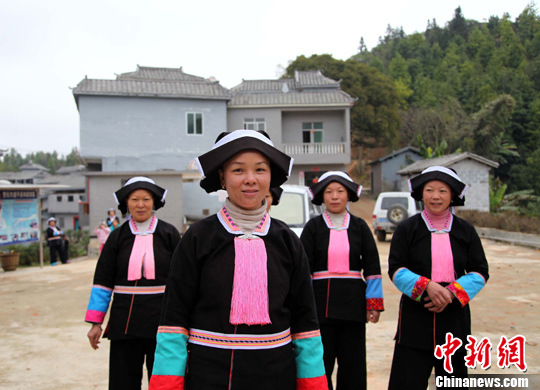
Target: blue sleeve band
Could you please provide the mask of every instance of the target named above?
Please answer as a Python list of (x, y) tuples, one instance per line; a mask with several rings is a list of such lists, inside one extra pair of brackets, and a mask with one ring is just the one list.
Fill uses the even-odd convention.
[(461, 277), (456, 281), (465, 291), (469, 297), (469, 300), (472, 300), (485, 285), (484, 278), (478, 274), (473, 272), (468, 274)]
[(92, 310), (101, 312), (106, 314), (111, 299), (112, 293), (111, 289), (106, 289), (100, 286), (93, 286), (91, 292), (90, 298), (88, 306), (88, 310)]
[(293, 340), (297, 374), (297, 378), (313, 378), (325, 375), (325, 370), (323, 360), (323, 351), (322, 340), (320, 336), (312, 337)]
[(396, 287), (404, 294), (412, 298), (412, 293), (417, 281), (420, 276), (405, 268), (401, 268), (403, 269), (398, 270), (395, 275), (393, 281)]
[(376, 278), (369, 278), (366, 282), (367, 286), (366, 291), (366, 299), (375, 298), (383, 298), (382, 280), (381, 276)]
[(185, 372), (187, 363), (187, 348), (188, 336), (180, 333), (163, 333), (157, 332), (157, 344), (155, 354), (155, 359), (152, 374), (159, 375), (185, 376)]

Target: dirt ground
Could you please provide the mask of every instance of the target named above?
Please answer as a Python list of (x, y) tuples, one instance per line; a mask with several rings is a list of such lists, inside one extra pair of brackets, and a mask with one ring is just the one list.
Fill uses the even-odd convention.
[[(11, 272), (0, 271), (0, 355), (3, 360), (0, 371), (0, 389), (19, 390), (107, 389), (109, 340), (103, 341), (98, 351), (91, 350), (86, 335), (90, 326), (83, 321), (90, 292), (96, 259), (92, 258), (73, 259), (70, 264), (53, 267), (20, 268)], [(473, 335), (479, 339), (487, 336), (493, 344), (491, 369), (484, 373), (521, 373), (515, 366), (504, 370), (497, 368), (496, 347), (502, 335), (510, 338), (519, 334), (526, 337), (526, 362), (528, 366), (527, 374), (540, 374), (540, 252), (534, 249), (497, 243), (489, 240), (482, 240), (490, 266), (491, 277), (486, 287), (471, 303), (473, 318)], [(383, 275), (383, 284), (386, 308), (379, 323), (367, 325), (368, 375), (368, 387), (373, 390), (386, 389), (393, 350), (393, 338), (396, 326), (398, 301), (400, 294), (387, 277), (387, 259), (390, 242), (378, 243)], [(372, 201), (364, 200), (353, 205), (352, 212), (371, 222)]]

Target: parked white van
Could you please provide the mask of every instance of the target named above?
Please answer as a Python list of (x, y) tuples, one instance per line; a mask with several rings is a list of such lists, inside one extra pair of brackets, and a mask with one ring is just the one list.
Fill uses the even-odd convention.
[(386, 238), (386, 233), (392, 233), (400, 222), (422, 210), (422, 203), (413, 199), (408, 192), (381, 192), (377, 198), (372, 217), (372, 225), (378, 241), (384, 242)]
[(284, 222), (299, 236), (300, 236), (306, 223), (313, 217), (321, 214), (321, 207), (312, 204), (308, 194), (308, 187), (297, 185), (288, 185), (286, 184), (281, 186), (283, 192), (278, 205), (276, 206), (272, 206), (269, 213), (272, 218), (278, 219)]

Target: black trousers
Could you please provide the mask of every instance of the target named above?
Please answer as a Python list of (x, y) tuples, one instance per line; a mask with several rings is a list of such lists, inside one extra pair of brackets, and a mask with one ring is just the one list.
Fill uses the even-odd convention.
[(52, 264), (57, 262), (57, 254), (58, 254), (62, 263), (66, 263), (67, 261), (67, 257), (63, 244), (63, 240), (53, 240), (55, 241), (49, 243), (50, 259), (50, 263)]
[(149, 380), (151, 376), (154, 360), (154, 356), (156, 345), (156, 339), (135, 338), (124, 340), (111, 340), (110, 350), (109, 373), (109, 390), (140, 390), (142, 382), (144, 362), (146, 358), (146, 364)]
[(324, 361), (329, 390), (334, 390), (331, 379), (336, 359), (338, 364), (336, 390), (346, 390), (350, 389), (359, 390), (364, 390), (367, 386), (366, 349), (365, 323), (361, 322), (347, 321), (335, 321), (335, 322), (320, 324), (320, 328), (324, 351)]
[(450, 374), (444, 370), (444, 360), (435, 358), (433, 350), (424, 350), (403, 346), (396, 343), (395, 346), (390, 376), (389, 386), (388, 390), (425, 390), (428, 386), (429, 378), (434, 367), (435, 369), (435, 375), (460, 378), (466, 378), (468, 375), (464, 360), (466, 354), (463, 346), (451, 357), (453, 372), (454, 373)]

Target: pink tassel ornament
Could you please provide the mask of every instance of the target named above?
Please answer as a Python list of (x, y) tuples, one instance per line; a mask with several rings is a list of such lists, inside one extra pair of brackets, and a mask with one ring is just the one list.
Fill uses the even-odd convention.
[(235, 237), (234, 241), (235, 249), (235, 265), (232, 297), (231, 302), (230, 323), (234, 325), (242, 324), (253, 325), (262, 325), (271, 323), (269, 315), (268, 287), (267, 266), (267, 254), (263, 239), (251, 235), (250, 238)]

